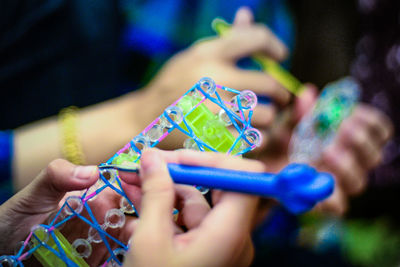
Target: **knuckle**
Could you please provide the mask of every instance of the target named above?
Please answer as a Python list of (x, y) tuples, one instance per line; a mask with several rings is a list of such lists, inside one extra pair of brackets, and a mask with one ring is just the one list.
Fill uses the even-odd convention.
[(207, 55), (207, 48), (203, 45), (205, 44), (198, 44), (193, 46), (186, 51), (184, 53), (187, 55), (191, 55), (191, 57), (195, 60), (199, 60), (205, 56), (203, 55)]
[(356, 187), (355, 185), (353, 192), (353, 195), (357, 195), (361, 193), (365, 190), (366, 186), (367, 186), (366, 177), (360, 177), (363, 179), (359, 179), (359, 182)]
[(367, 180), (365, 175), (359, 175), (353, 174), (353, 179), (350, 181), (349, 182), (347, 188), (347, 193), (352, 196), (360, 194), (365, 189), (367, 184)]
[(334, 169), (337, 161), (338, 161), (337, 150), (336, 146), (329, 146), (328, 148), (323, 151), (322, 158), (322, 163), (328, 167), (330, 169)]
[(340, 126), (340, 130), (339, 128), (340, 135), (344, 140), (345, 142), (349, 142), (350, 139), (351, 141), (353, 134), (354, 136), (354, 125), (353, 118), (347, 118)]
[(383, 159), (383, 155), (382, 151), (378, 151), (380, 152), (375, 152), (371, 157), (370, 164), (370, 168), (371, 168), (378, 166), (381, 162), (382, 164)]
[(368, 145), (369, 140), (370, 141), (366, 131), (362, 129), (358, 129), (358, 131), (354, 131), (356, 132), (352, 135), (351, 142), (356, 148), (362, 148)]
[(268, 45), (269, 41), (270, 43), (271, 32), (268, 28), (262, 25), (256, 25), (256, 31), (255, 33), (259, 39), (261, 41), (267, 45)]
[(270, 92), (280, 103), (281, 104), (286, 104), (289, 102), (290, 98), (290, 93), (283, 87), (281, 83), (269, 75), (265, 75), (266, 79), (265, 83)]
[(47, 166), (45, 170), (46, 175), (50, 176), (51, 177), (55, 176), (57, 172), (58, 172), (60, 167), (65, 161), (66, 160), (60, 159), (56, 159), (52, 161), (47, 165)]
[[(384, 121), (385, 121), (383, 114), (381, 114), (377, 109), (376, 111), (370, 112), (369, 117), (366, 123), (366, 127), (369, 131), (374, 133), (378, 132), (384, 132), (386, 129)], [(382, 136), (380, 137), (383, 139), (386, 137)]]
[(204, 41), (196, 44), (189, 49), (193, 56), (199, 60), (204, 59), (204, 58), (212, 55), (216, 53), (215, 52), (216, 48), (220, 46), (221, 40), (222, 39), (218, 39), (214, 40)]

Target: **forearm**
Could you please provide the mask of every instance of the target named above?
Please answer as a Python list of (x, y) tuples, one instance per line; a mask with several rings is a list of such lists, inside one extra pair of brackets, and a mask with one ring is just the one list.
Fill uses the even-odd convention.
[[(80, 110), (78, 119), (76, 123), (76, 130), (78, 134), (78, 141), (81, 145), (86, 159), (86, 164), (97, 164), (106, 160), (114, 154), (118, 149), (122, 147), (134, 136), (140, 133), (152, 120), (157, 107), (155, 103), (152, 103), (152, 97), (146, 92), (149, 90), (141, 90), (136, 92), (125, 95), (121, 97), (100, 103)], [(15, 130), (14, 147), (13, 172), (13, 179), (16, 190), (20, 189), (30, 182), (48, 163), (54, 159), (63, 157), (61, 147), (62, 132), (60, 129), (57, 117), (51, 117), (22, 127)]]

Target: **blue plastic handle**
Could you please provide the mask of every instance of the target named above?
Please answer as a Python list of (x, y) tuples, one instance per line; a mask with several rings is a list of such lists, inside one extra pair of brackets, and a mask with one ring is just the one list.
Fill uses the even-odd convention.
[(334, 181), (331, 175), (327, 173), (319, 173), (313, 168), (305, 164), (290, 164), (278, 174), (249, 172), (226, 169), (212, 168), (200, 166), (192, 166), (175, 164), (169, 163), (168, 168), (171, 176), (174, 182), (182, 184), (197, 185), (212, 188), (257, 195), (264, 197), (270, 197), (276, 199), (290, 211), (297, 214), (308, 211), (318, 202), (328, 197), (333, 191), (334, 185)]

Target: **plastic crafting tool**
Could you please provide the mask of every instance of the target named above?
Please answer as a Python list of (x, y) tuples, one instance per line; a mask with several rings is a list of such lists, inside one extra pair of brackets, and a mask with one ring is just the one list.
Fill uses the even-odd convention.
[[(334, 186), (334, 181), (330, 174), (324, 173), (319, 173), (313, 168), (304, 164), (291, 164), (285, 167), (279, 174), (250, 172), (199, 166), (194, 166), (174, 164), (170, 163), (168, 167), (169, 172), (175, 183), (194, 185), (198, 185), (209, 188), (221, 189), (228, 191), (238, 192), (272, 198), (277, 200), (291, 212), (296, 214), (305, 212), (309, 210), (318, 202), (326, 198), (332, 193)], [(111, 165), (104, 165), (99, 168), (114, 168), (122, 171), (135, 172), (140, 172), (139, 167), (127, 168)]]
[[(268, 57), (260, 54), (255, 54), (251, 56), (255, 63), (260, 65), (262, 69), (270, 75), (280, 83), (288, 90), (292, 93), (297, 96), (301, 94), (305, 87), (301, 82), (276, 62)], [(221, 18), (215, 18), (212, 23), (212, 28), (218, 35), (223, 36), (229, 33), (231, 29), (231, 25)]]
[(291, 140), (290, 147), (291, 151), (290, 158), (292, 162), (300, 162), (309, 163), (318, 159), (325, 147), (331, 143), (335, 137), (338, 129), (343, 120), (351, 114), (358, 101), (360, 93), (359, 87), (357, 83), (354, 79), (347, 77), (327, 85), (323, 90), (318, 100), (313, 108), (300, 122), (296, 128)]

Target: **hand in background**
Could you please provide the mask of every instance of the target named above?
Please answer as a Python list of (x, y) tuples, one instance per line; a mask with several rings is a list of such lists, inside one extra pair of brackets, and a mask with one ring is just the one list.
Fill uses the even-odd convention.
[[(393, 127), (389, 119), (383, 113), (369, 105), (363, 104), (358, 104), (353, 112), (348, 118), (343, 121), (332, 144), (327, 147), (323, 153), (321, 159), (311, 164), (320, 171), (324, 171), (332, 173), (336, 180), (335, 190), (331, 197), (316, 206), (316, 210), (333, 213), (339, 215), (344, 214), (347, 209), (348, 201), (349, 197), (360, 193), (366, 188), (368, 172), (377, 166), (381, 162), (383, 147), (391, 136), (393, 131)], [(294, 125), (301, 119), (315, 103), (317, 96), (317, 89), (310, 85), (306, 91), (297, 99), (294, 105), (293, 111), (288, 117), (285, 122), (279, 121), (274, 125), (270, 135), (271, 141), (275, 146), (264, 151), (260, 156), (262, 160), (266, 165), (269, 171), (278, 171), (289, 163), (288, 154), (288, 148)]]
[[(275, 102), (283, 105), (289, 101), (289, 93), (268, 75), (262, 72), (243, 70), (236, 66), (237, 60), (249, 56), (254, 53), (260, 53), (271, 57), (277, 60), (283, 59), (286, 55), (286, 48), (265, 26), (253, 24), (251, 12), (242, 8), (237, 14), (233, 29), (230, 34), (220, 38), (211, 39), (197, 43), (170, 59), (150, 84), (141, 90), (134, 91), (123, 96), (81, 109), (76, 125), (77, 134), (88, 164), (95, 164), (105, 161), (128, 142), (134, 136), (138, 134), (155, 119), (162, 114), (165, 108), (173, 103), (196, 83), (201, 77), (208, 76), (212, 78), (219, 84), (241, 90), (249, 89), (260, 95), (265, 95), (273, 98)], [(34, 179), (36, 174), (46, 167), (48, 163), (57, 158), (63, 157), (62, 152), (60, 125), (56, 116), (45, 119), (16, 129), (14, 139), (13, 182), (16, 190), (20, 190)], [(253, 126), (265, 131), (273, 120), (275, 113), (275, 108), (273, 104), (266, 106), (259, 105), (255, 110), (253, 116)], [(171, 140), (168, 144), (168, 148), (178, 148), (182, 147), (183, 140)], [(111, 132), (110, 129), (119, 129)]]
[[(285, 59), (288, 50), (266, 26), (253, 23), (252, 13), (247, 8), (242, 8), (237, 12), (234, 24), (231, 31), (226, 36), (212, 38), (195, 43), (190, 47), (170, 59), (150, 83), (142, 93), (150, 96), (153, 101), (149, 101), (147, 110), (152, 110), (154, 119), (160, 115), (165, 108), (172, 103), (195, 84), (201, 77), (210, 77), (218, 84), (240, 90), (251, 90), (258, 95), (267, 96), (273, 99), (274, 103), (282, 106), (288, 103), (290, 95), (283, 87), (270, 76), (264, 72), (253, 70), (246, 70), (239, 68), (236, 64), (238, 60), (248, 57), (256, 53), (265, 55), (279, 61)], [(275, 111), (275, 105), (258, 105), (254, 111), (253, 120), (253, 125), (264, 131), (274, 119)], [(230, 100), (231, 95), (225, 100)]]
[[(220, 154), (189, 151), (162, 152), (153, 150), (143, 152), (141, 171), (142, 186), (141, 215), (132, 238), (132, 247), (125, 260), (124, 266), (243, 266), (248, 266), (253, 256), (253, 249), (250, 237), (250, 231), (258, 199), (257, 197), (228, 192), (218, 192), (213, 196), (214, 204), (211, 210), (204, 198), (192, 187), (182, 186), (174, 187), (166, 167), (166, 162), (172, 162), (181, 164), (196, 165), (242, 170), (263, 171), (264, 167), (260, 162), (230, 157)], [(172, 212), (175, 201), (175, 192), (183, 196), (192, 196), (184, 198), (185, 209), (181, 211), (180, 223), (189, 230), (184, 233), (175, 233)], [(182, 190), (189, 190), (190, 194), (182, 194)]]
[(320, 170), (327, 171), (333, 173), (336, 178), (337, 186), (332, 196), (320, 204), (318, 209), (335, 213), (342, 214), (346, 211), (348, 202), (348, 197), (359, 194), (365, 189), (367, 184), (368, 172), (379, 165), (382, 160), (382, 155), (384, 146), (393, 134), (393, 126), (389, 118), (380, 111), (369, 105), (363, 104), (359, 104), (355, 109), (351, 116), (344, 121), (340, 127), (335, 140), (324, 152), (320, 161), (314, 164)]

